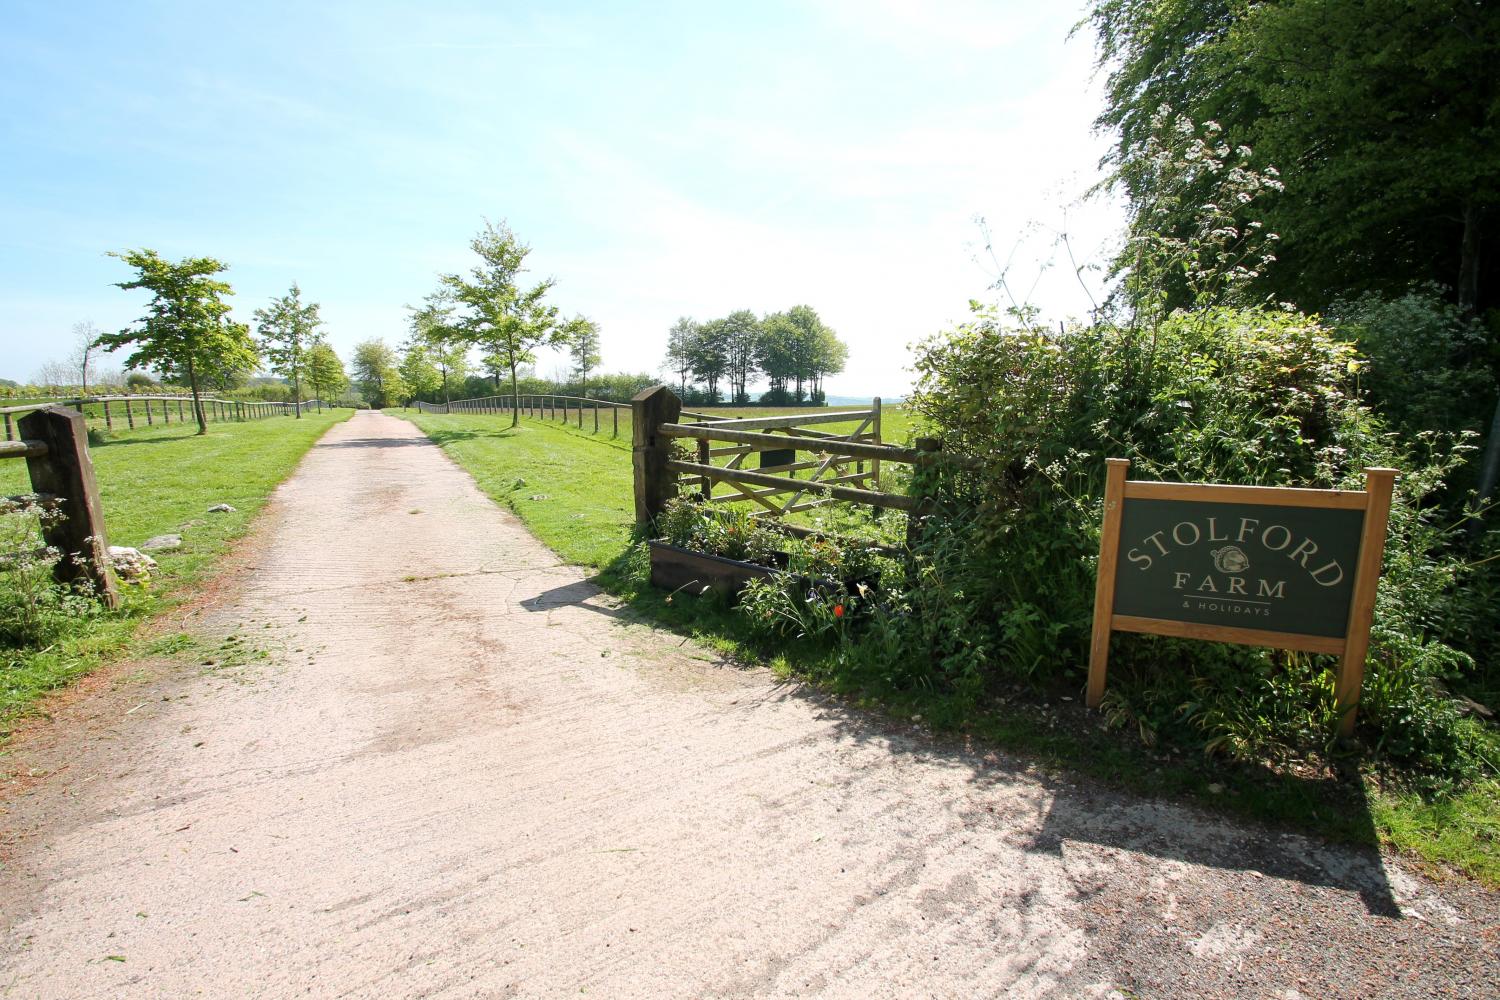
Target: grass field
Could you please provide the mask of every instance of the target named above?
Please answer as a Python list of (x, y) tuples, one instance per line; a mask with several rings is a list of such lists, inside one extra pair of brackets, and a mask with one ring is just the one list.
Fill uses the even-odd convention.
[[(1489, 781), (1437, 802), (1381, 784), (1372, 773), (1360, 773), (1342, 781), (1301, 777), (1265, 768), (1231, 766), (1196, 757), (1158, 753), (1104, 727), (1077, 703), (1030, 697), (1022, 691), (981, 711), (956, 714), (939, 693), (872, 696), (839, 686), (836, 672), (814, 654), (758, 648), (748, 642), (736, 614), (708, 601), (668, 600), (645, 583), (645, 554), (633, 538), (633, 499), (629, 436), (614, 440), (556, 422), (526, 418), (513, 430), (507, 416), (415, 414), (403, 413), (472, 474), (486, 494), (516, 512), (537, 536), (568, 561), (597, 570), (597, 583), (628, 601), (637, 613), (743, 658), (769, 660), (776, 669), (813, 677), (858, 702), (900, 717), (919, 715), (936, 729), (1028, 755), (1045, 768), (1081, 772), (1145, 794), (1165, 794), (1193, 800), (1212, 809), (1356, 843), (1386, 842), (1439, 871), (1459, 870), (1500, 888), (1500, 787)], [(887, 440), (912, 433), (905, 414), (887, 411)]]
[[(125, 587), (124, 608), (115, 614), (80, 619), (64, 638), (39, 652), (0, 648), (0, 738), (7, 734), (17, 715), (30, 707), (40, 696), (127, 649), (141, 620), (166, 607), (206, 574), (264, 504), (272, 489), (290, 473), (305, 452), (331, 425), (352, 415), (348, 409), (304, 416), (211, 425), (207, 436), (197, 437), (192, 424), (175, 424), (119, 433), (91, 447), (109, 541), (115, 545), (136, 546), (155, 534), (181, 534), (182, 547), (154, 554), (161, 568), (149, 588)], [(30, 489), (23, 461), (0, 461), (0, 496), (23, 493)], [(208, 514), (208, 507), (225, 502), (236, 508), (234, 513)]]
[[(565, 426), (587, 433), (594, 433), (596, 409), (586, 403), (582, 408), (570, 405), (526, 410), (522, 421)], [(826, 407), (716, 407), (703, 409), (685, 408), (691, 412), (721, 418), (797, 415), (823, 415), (843, 411), (860, 411), (861, 405)], [(912, 415), (904, 406), (887, 404), (882, 407), (882, 442), (895, 445), (908, 445), (915, 433)], [(619, 440), (629, 443), (631, 432), (631, 410), (627, 407), (599, 407), (597, 414), (600, 437), (612, 437), (617, 423)], [(858, 419), (845, 423), (819, 424), (816, 429), (836, 433), (852, 433), (858, 425)], [(488, 420), (509, 422), (509, 413), (473, 413), (455, 409), (453, 416), (482, 417)], [(401, 415), (414, 417), (416, 410), (393, 411)], [(684, 416), (684, 422), (697, 422), (697, 418)]]

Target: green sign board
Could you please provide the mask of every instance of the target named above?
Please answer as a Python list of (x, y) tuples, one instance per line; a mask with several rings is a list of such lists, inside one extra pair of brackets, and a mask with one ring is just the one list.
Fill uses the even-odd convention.
[(760, 467), (764, 469), (777, 468), (782, 466), (794, 464), (796, 460), (796, 449), (769, 449), (760, 452)]
[(1355, 582), (1365, 510), (1136, 498), (1123, 498), (1112, 610), (1114, 615), (1334, 638), (1345, 637)]

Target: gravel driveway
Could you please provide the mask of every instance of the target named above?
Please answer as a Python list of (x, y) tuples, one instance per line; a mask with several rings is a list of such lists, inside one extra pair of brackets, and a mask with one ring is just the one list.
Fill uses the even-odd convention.
[(1187, 807), (1046, 777), (1007, 755), (975, 756), (716, 657), (679, 638), (632, 623), (493, 503), (409, 422), (368, 412), (332, 429), (277, 494), (220, 593), (205, 595), (192, 628), (209, 638), (212, 664), (132, 664), (100, 675), (0, 758), (8, 777), (0, 811), (0, 997), (716, 997), (1495, 996), (1500, 977), (1497, 896), (1467, 883), (1435, 884), (1388, 857), (1232, 823)]

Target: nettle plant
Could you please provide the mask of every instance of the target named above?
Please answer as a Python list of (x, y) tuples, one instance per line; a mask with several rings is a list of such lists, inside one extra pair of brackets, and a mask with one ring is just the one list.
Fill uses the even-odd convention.
[(100, 613), (89, 584), (82, 582), (72, 586), (59, 585), (54, 578), (54, 569), (61, 559), (70, 558), (56, 548), (38, 545), (42, 531), (60, 521), (64, 515), (33, 494), (0, 501), (0, 648), (35, 649), (47, 646), (62, 634), (73, 620)]

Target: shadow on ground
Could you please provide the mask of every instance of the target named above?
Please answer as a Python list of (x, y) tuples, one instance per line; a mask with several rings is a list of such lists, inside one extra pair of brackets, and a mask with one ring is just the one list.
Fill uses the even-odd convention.
[[(1402, 918), (1379, 851), (1379, 841), (1365, 788), (1358, 774), (1348, 779), (1306, 778), (1256, 769), (1252, 780), (1274, 783), (1277, 795), (1349, 811), (1344, 817), (1348, 843), (1326, 843), (1316, 836), (1239, 817), (1220, 816), (1191, 804), (1171, 800), (1167, 781), (1156, 791), (1137, 776), (1126, 791), (1110, 782), (1111, 775), (1075, 773), (1066, 761), (1055, 775), (1039, 775), (1034, 760), (963, 744), (850, 705), (844, 698), (799, 682), (779, 687), (780, 697), (795, 697), (812, 703), (823, 720), (833, 722), (839, 738), (877, 746), (885, 754), (935, 762), (962, 770), (975, 786), (1019, 780), (1040, 782), (1047, 794), (1046, 814), (1025, 850), (1058, 855), (1068, 842), (1084, 842), (1162, 859), (1328, 887), (1357, 897), (1371, 916)], [(601, 592), (594, 579), (559, 586), (520, 602), (531, 613), (573, 606), (623, 622), (641, 622), (682, 630), (655, 594), (614, 608), (597, 600)], [(731, 637), (724, 608), (717, 614), (693, 617), (694, 626)], [(603, 574), (619, 573), (627, 555)], [(1224, 782), (1233, 782), (1234, 770), (1225, 768)], [(966, 815), (966, 822), (982, 822), (984, 817)], [(1015, 752), (1030, 756), (1024, 746)]]

